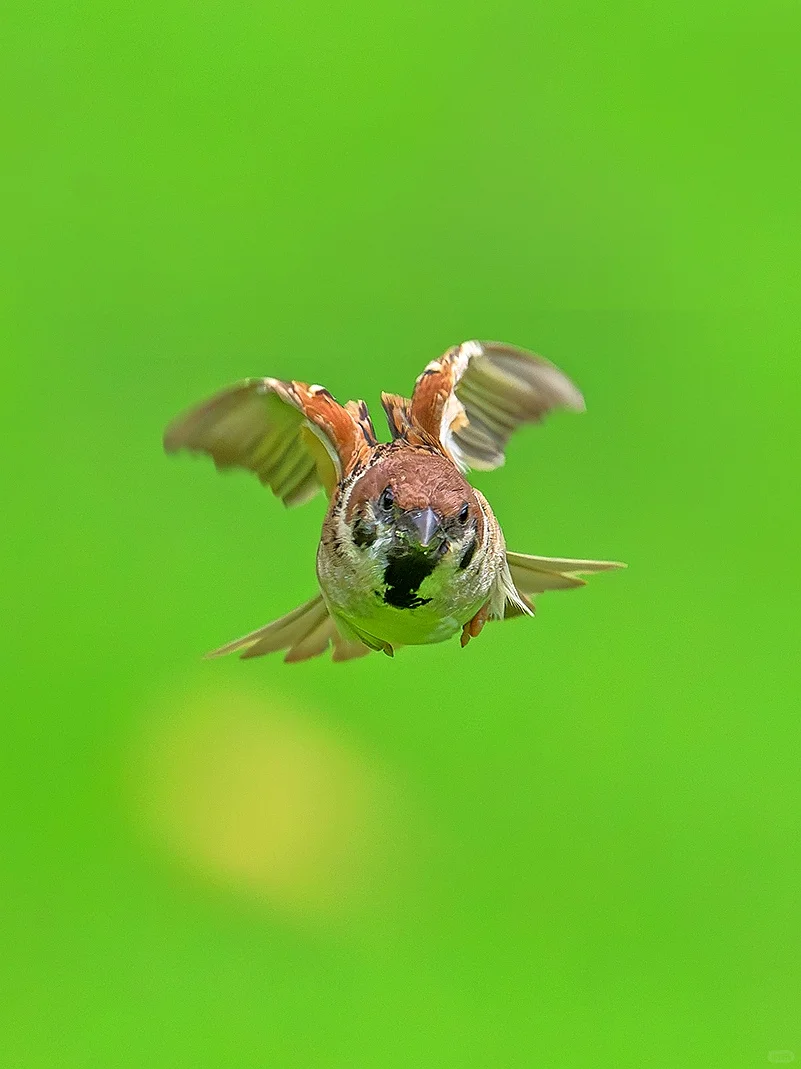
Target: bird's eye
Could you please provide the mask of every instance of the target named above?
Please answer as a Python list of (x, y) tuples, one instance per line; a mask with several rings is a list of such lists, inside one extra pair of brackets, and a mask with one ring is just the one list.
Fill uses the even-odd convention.
[(389, 511), (392, 507), (394, 503), (394, 495), (392, 490), (389, 486), (385, 488), (380, 497), (380, 505), (384, 510)]
[(458, 515), (459, 522), (463, 524), (467, 521), (469, 513), (469, 505), (466, 501), (462, 507)]

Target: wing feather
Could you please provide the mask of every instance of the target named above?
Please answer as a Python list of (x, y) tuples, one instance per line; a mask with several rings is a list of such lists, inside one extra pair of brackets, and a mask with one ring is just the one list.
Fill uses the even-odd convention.
[(399, 395), (384, 392), (381, 396), (382, 405), (385, 411), (389, 429), (393, 440), (406, 437), (410, 427), (410, 400)]
[(491, 470), (503, 464), (505, 448), (512, 433), (522, 424), (540, 421), (550, 412), (560, 407), (583, 412), (584, 400), (578, 389), (558, 368), (540, 356), (503, 343), (470, 341), (447, 351), (440, 359), (429, 364), (417, 381), (410, 409), (411, 421), (438, 440), (459, 467)]
[(252, 472), (290, 507), (307, 501), (323, 488), (329, 493), (362, 453), (370, 447), (369, 434), (372, 426), (364, 402), (351, 402), (343, 407), (322, 387), (267, 378), (245, 380), (224, 390), (175, 419), (165, 431), (164, 444), (167, 453), (185, 449), (210, 455), (218, 469), (241, 468)]

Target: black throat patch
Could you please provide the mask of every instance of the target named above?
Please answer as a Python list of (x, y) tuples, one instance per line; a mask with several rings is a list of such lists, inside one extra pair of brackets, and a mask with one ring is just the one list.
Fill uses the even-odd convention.
[(387, 588), (383, 596), (384, 601), (391, 606), (399, 608), (415, 608), (429, 603), (432, 599), (418, 597), (417, 592), (424, 579), (432, 573), (437, 563), (436, 556), (429, 554), (408, 552), (389, 556), (384, 578)]

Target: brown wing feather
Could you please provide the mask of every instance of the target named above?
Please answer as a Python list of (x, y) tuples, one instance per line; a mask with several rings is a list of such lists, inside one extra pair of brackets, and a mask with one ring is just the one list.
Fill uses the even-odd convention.
[(364, 441), (368, 446), (373, 447), (378, 444), (377, 438), (368, 407), (362, 399), (357, 401), (348, 401), (344, 407), (351, 416), (358, 428)]
[(289, 506), (307, 501), (323, 487), (330, 494), (336, 484), (372, 446), (366, 430), (373, 427), (362, 401), (342, 407), (326, 389), (299, 382), (265, 378), (245, 380), (224, 390), (178, 417), (168, 427), (163, 438), (167, 453), (185, 449), (210, 455), (219, 469), (242, 468), (251, 471)]
[(411, 425), (410, 414), (411, 400), (400, 395), (383, 392), (381, 396), (382, 405), (385, 411), (390, 433), (393, 440), (406, 437)]
[(493, 469), (504, 462), (504, 450), (513, 431), (523, 423), (540, 421), (551, 411), (561, 407), (583, 412), (584, 403), (580, 392), (560, 370), (541, 357), (503, 343), (470, 341), (449, 350), (439, 359), (429, 364), (417, 381), (410, 409), (411, 421), (439, 440), (443, 448), (461, 468)]

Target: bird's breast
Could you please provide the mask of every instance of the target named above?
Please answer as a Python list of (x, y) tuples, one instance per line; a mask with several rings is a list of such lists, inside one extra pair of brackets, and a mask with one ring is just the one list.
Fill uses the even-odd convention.
[(443, 560), (436, 555), (412, 550), (407, 552), (390, 552), (380, 558), (369, 553), (349, 554), (334, 560), (324, 556), (318, 559), (318, 574), (324, 595), (333, 613), (362, 631), (393, 645), (425, 644), (446, 640), (458, 632), (486, 601), (495, 576), (494, 569), (482, 568), (478, 553), (474, 554), (469, 567), (461, 568), (459, 559), (452, 555)]

